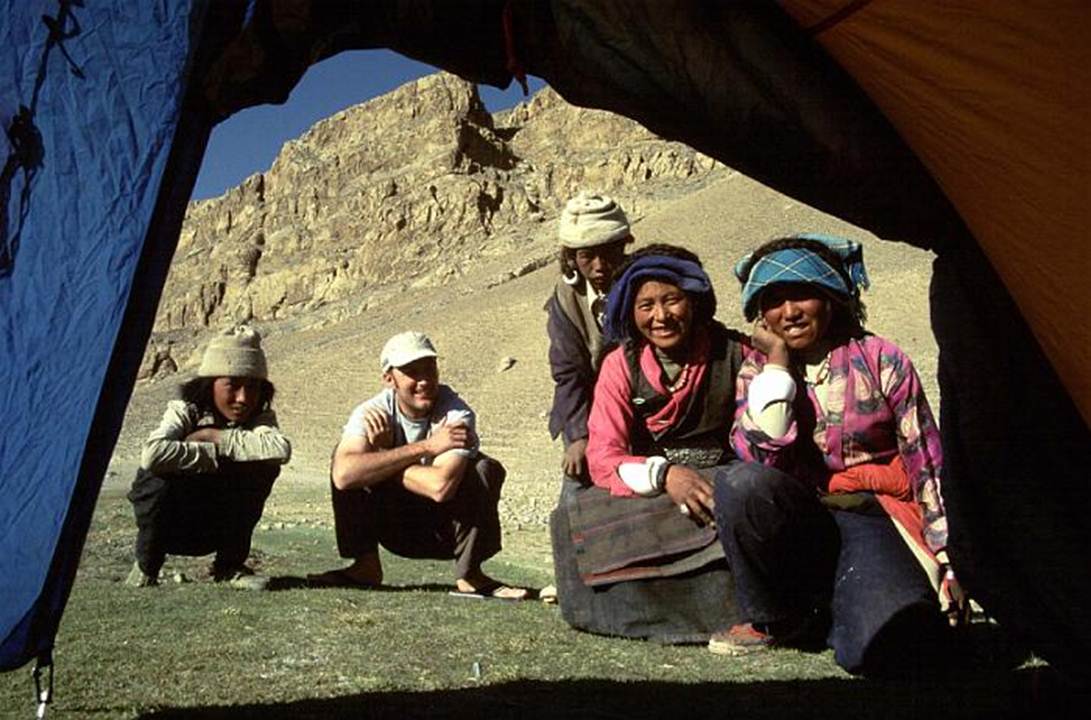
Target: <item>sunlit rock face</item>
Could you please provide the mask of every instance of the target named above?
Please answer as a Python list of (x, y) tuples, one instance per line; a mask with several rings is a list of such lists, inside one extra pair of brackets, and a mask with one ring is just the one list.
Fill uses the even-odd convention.
[(549, 232), (565, 200), (580, 188), (613, 193), (636, 218), (649, 198), (691, 190), (726, 168), (682, 144), (664, 141), (630, 120), (610, 113), (575, 108), (547, 89), (512, 109), (492, 116), (484, 108), (475, 85), (441, 72), (318, 122), (302, 136), (285, 144), (269, 171), (256, 174), (218, 198), (190, 203), (140, 376), (147, 379), (187, 368), (195, 361), (193, 350), (208, 333), (237, 322), (301, 321), (321, 308), (324, 321), (343, 319), (392, 291), (453, 283), (478, 257), (509, 252)]

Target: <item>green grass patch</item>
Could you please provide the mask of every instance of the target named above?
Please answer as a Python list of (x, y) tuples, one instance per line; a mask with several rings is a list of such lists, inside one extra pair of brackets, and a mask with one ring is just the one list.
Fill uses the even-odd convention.
[[(279, 488), (255, 538), (253, 563), (281, 589), (265, 593), (240, 591), (206, 580), (208, 558), (170, 558), (166, 569), (189, 580), (138, 590), (124, 586), (135, 531), (130, 509), (120, 490), (105, 491), (99, 503), (78, 577), (56, 642), (56, 697), (51, 718), (138, 718), (573, 717), (633, 718), (690, 715), (757, 717), (861, 717), (918, 718), (939, 713), (946, 717), (1017, 717), (1052, 699), (1041, 695), (1041, 668), (988, 672), (975, 668), (943, 682), (880, 683), (852, 678), (837, 669), (829, 652), (815, 654), (781, 651), (737, 660), (714, 656), (701, 647), (667, 647), (645, 642), (596, 637), (569, 629), (556, 607), (534, 602), (512, 603), (451, 598), (452, 563), (383, 557), (387, 587), (376, 591), (301, 588), (305, 574), (339, 566), (323, 488), (295, 485)], [(552, 580), (548, 555), (533, 557), (524, 548), (543, 547), (544, 527), (518, 551), (505, 551), (485, 569), (505, 581), (539, 587)], [(0, 675), (0, 712), (5, 717), (32, 717), (32, 690), (27, 669)], [(516, 536), (507, 538), (508, 547), (521, 544)]]

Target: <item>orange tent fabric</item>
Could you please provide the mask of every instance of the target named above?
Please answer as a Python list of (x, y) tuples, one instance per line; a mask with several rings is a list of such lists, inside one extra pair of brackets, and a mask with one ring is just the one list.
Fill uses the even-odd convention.
[[(1089, 425), (1091, 421), (1091, 242), (1087, 238), (1091, 209), (1091, 79), (1081, 75), (1091, 64), (1091, 5), (1084, 0), (1059, 0), (1051, 3), (983, 2), (979, 0), (781, 0), (782, 7), (817, 40), (859, 83), (921, 159), (958, 210), (1007, 287)], [(1004, 347), (980, 348), (983, 353), (1004, 353)]]

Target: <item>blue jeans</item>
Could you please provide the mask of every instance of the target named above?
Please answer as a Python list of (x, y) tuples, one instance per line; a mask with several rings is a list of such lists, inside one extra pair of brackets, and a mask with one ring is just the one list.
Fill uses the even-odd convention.
[(716, 515), (720, 538), (735, 580), (737, 601), (742, 615), (752, 622), (767, 624), (794, 621), (828, 611), (832, 623), (826, 640), (841, 667), (856, 674), (883, 674), (918, 669), (937, 663), (946, 628), (932, 585), (888, 516), (829, 509), (820, 503), (813, 488), (786, 474), (766, 469), (761, 473), (718, 473), (715, 485)]

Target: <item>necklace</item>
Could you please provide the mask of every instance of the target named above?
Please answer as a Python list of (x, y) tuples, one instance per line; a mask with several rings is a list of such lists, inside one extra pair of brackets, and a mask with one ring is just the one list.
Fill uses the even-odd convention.
[(808, 364), (804, 366), (805, 381), (808, 385), (815, 386), (823, 384), (828, 379), (830, 372), (830, 353), (827, 353), (817, 365), (812, 365)]
[(690, 370), (690, 366), (688, 363), (683, 366), (680, 372), (674, 382), (669, 384), (667, 388), (669, 392), (673, 393), (686, 384)]

